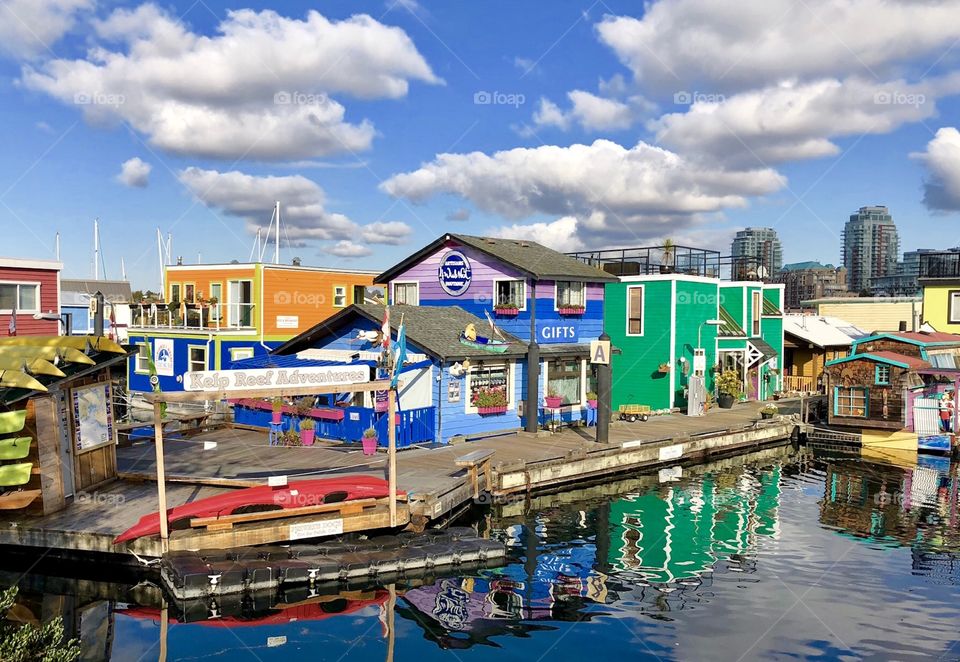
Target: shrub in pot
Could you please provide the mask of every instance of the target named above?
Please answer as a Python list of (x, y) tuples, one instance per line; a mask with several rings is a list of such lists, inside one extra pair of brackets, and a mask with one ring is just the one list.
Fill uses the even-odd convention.
[(368, 456), (376, 454), (378, 443), (377, 432), (375, 428), (369, 427), (364, 431), (361, 442), (362, 442), (363, 454)]
[(272, 400), (272, 421), (274, 424), (278, 424), (282, 422), (282, 418), (283, 402), (282, 398), (277, 397)]
[(300, 432), (302, 444), (305, 446), (312, 446), (315, 439), (315, 420), (307, 418), (303, 420), (300, 425)]
[(587, 403), (589, 408), (593, 409), (597, 409), (597, 404), (598, 396), (596, 392), (589, 391), (586, 395)]
[(742, 384), (739, 373), (734, 370), (726, 370), (719, 375), (716, 380), (716, 387), (718, 392), (717, 403), (720, 408), (731, 408), (735, 400), (739, 399), (742, 394)]
[(771, 403), (764, 405), (760, 410), (761, 418), (764, 419), (769, 419), (778, 414), (779, 410), (777, 406)]

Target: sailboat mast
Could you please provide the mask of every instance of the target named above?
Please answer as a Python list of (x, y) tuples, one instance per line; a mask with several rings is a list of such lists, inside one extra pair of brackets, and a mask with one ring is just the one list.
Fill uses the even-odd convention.
[(164, 250), (162, 234), (159, 226), (157, 229), (157, 237), (158, 259), (160, 278), (160, 292), (162, 300), (165, 296), (165, 275)]
[(280, 263), (280, 202), (276, 200), (275, 205), (276, 229), (275, 230), (275, 265)]
[(56, 261), (60, 261), (61, 257), (60, 242), (60, 234), (61, 233), (57, 232), (55, 238), (55, 249)]
[(99, 264), (100, 256), (99, 233), (99, 218), (97, 217), (94, 221), (94, 249), (93, 272), (93, 280), (99, 280)]

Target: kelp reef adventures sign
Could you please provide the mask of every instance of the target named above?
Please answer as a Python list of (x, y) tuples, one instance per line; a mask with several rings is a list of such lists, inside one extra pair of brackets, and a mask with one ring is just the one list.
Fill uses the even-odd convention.
[(237, 370), (199, 371), (184, 373), (183, 388), (188, 391), (237, 391), (289, 387), (318, 386), (334, 386), (370, 382), (370, 368), (365, 365), (342, 365), (338, 366)]
[(443, 290), (448, 294), (455, 297), (461, 296), (469, 289), (472, 279), (472, 268), (467, 257), (459, 251), (453, 250), (443, 254), (440, 262), (438, 276), (439, 282)]

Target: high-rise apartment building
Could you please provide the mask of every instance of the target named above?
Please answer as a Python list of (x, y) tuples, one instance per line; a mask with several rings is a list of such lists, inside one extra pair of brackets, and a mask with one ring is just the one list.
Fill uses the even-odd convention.
[(900, 241), (896, 226), (886, 206), (869, 206), (861, 208), (848, 219), (843, 232), (843, 262), (847, 270), (848, 288), (854, 292), (872, 292), (873, 279), (896, 275)]
[(734, 260), (734, 265), (739, 265), (746, 270), (755, 272), (762, 265), (766, 278), (776, 277), (783, 265), (783, 255), (781, 242), (774, 228), (758, 228), (748, 227), (736, 233), (731, 246), (731, 255)]

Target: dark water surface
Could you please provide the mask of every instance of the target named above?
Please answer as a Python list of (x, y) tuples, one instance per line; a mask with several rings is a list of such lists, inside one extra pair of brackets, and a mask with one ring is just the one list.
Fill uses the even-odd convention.
[(210, 618), (209, 604), (171, 605), (163, 619), (159, 591), (130, 581), (81, 581), (3, 573), (8, 582), (19, 581), (23, 595), (16, 612), (21, 620), (63, 615), (69, 629), (83, 637), (85, 660), (390, 660), (563, 660), (960, 659), (960, 513), (957, 466), (944, 459), (855, 456), (781, 448), (685, 470), (678, 481), (663, 475), (637, 477), (582, 490), (497, 506), (475, 524), (512, 547), (506, 567), (392, 587), (376, 587), (294, 602), (216, 606), (227, 618)]

